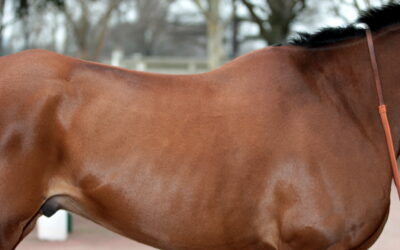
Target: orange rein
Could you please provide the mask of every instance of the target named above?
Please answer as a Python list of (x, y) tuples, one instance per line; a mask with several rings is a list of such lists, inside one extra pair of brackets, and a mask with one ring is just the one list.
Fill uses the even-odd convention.
[(379, 112), (381, 119), (382, 125), (384, 129), (391, 165), (393, 173), (393, 178), (397, 189), (399, 200), (400, 198), (400, 179), (397, 161), (392, 137), (391, 130), (389, 122), (387, 115), (387, 109), (384, 100), (382, 92), (382, 85), (376, 57), (373, 39), (371, 31), (368, 27), (366, 30), (367, 39), (373, 72), (374, 74), (376, 87), (379, 100)]

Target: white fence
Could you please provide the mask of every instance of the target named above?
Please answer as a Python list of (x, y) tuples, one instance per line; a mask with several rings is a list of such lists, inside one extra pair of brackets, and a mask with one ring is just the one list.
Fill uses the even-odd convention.
[(60, 210), (50, 218), (42, 216), (38, 219), (37, 224), (37, 235), (40, 240), (55, 241), (63, 241), (67, 240), (68, 234), (68, 213), (64, 210)]
[(144, 57), (138, 54), (134, 55), (130, 57), (125, 57), (121, 51), (117, 50), (112, 53), (112, 57), (110, 62), (112, 65), (119, 66), (133, 70), (153, 72), (157, 73), (180, 74), (191, 74), (204, 72), (208, 71), (207, 63), (207, 59), (193, 58), (188, 58), (166, 57)]

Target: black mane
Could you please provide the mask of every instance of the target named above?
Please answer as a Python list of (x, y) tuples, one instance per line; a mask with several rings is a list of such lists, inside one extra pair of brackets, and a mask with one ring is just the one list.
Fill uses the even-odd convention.
[(301, 46), (311, 48), (316, 48), (363, 36), (365, 35), (365, 30), (357, 27), (353, 24), (360, 23), (364, 23), (368, 25), (372, 31), (377, 31), (383, 28), (400, 23), (400, 3), (392, 3), (380, 8), (374, 8), (362, 13), (355, 23), (344, 27), (334, 28), (325, 28), (314, 34), (306, 33), (299, 33), (297, 37), (288, 42), (289, 45)]

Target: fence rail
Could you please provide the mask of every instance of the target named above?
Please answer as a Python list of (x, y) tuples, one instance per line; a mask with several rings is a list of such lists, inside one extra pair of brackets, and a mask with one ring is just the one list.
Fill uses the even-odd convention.
[(141, 71), (145, 71), (158, 73), (179, 74), (188, 74), (199, 73), (208, 71), (207, 60), (199, 58), (190, 58), (168, 57), (146, 57), (139, 55), (134, 55), (130, 57), (126, 57), (119, 51), (114, 51), (112, 55), (111, 62), (112, 65), (119, 66), (130, 69)]

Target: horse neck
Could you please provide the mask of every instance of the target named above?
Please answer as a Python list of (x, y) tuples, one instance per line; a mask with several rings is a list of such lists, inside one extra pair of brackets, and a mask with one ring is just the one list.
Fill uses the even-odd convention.
[[(317, 58), (315, 67), (321, 72), (323, 81), (326, 86), (322, 86), (326, 92), (341, 102), (341, 105), (346, 111), (368, 134), (371, 140), (381, 145), (386, 145), (384, 132), (381, 123), (378, 111), (378, 97), (366, 39), (364, 36), (360, 41), (338, 46), (338, 47), (317, 52)], [(400, 28), (390, 28), (383, 31), (373, 34), (375, 47), (382, 83), (384, 99), (388, 109), (388, 114), (392, 129), (396, 152), (400, 151), (400, 81), (400, 70), (395, 66), (400, 65)]]
[(382, 84), (384, 100), (388, 108), (388, 114), (391, 125), (395, 147), (399, 155), (400, 147), (400, 70), (398, 66), (400, 65), (400, 26), (396, 26), (375, 35), (375, 50), (376, 50)]

